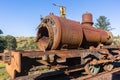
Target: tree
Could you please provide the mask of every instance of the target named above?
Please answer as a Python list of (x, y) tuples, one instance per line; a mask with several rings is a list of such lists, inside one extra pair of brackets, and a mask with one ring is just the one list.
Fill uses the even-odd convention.
[(0, 36), (0, 53), (3, 52), (6, 47), (7, 41), (6, 43), (6, 39), (5, 41), (4, 38)]
[(110, 24), (109, 19), (106, 19), (108, 18), (104, 16), (100, 16), (97, 20), (97, 23), (95, 23), (95, 27), (105, 30), (109, 31), (113, 29), (114, 28), (111, 28)]
[(17, 46), (17, 42), (15, 37), (8, 35), (4, 37), (6, 38), (5, 39), (7, 43), (6, 49), (11, 50), (9, 49), (15, 50)]
[(3, 34), (2, 30), (0, 28), (0, 34)]
[(5, 41), (3, 36), (0, 36), (0, 53), (2, 53), (6, 47), (7, 44), (6, 39)]
[(20, 37), (15, 39), (17, 39), (17, 45), (18, 45), (17, 49), (20, 50), (34, 50), (38, 49), (37, 46), (36, 41), (35, 43), (35, 38), (33, 37)]
[[(0, 36), (0, 53), (2, 53), (6, 47), (6, 41), (5, 41), (3, 36)], [(0, 28), (0, 34), (3, 34), (2, 30)]]

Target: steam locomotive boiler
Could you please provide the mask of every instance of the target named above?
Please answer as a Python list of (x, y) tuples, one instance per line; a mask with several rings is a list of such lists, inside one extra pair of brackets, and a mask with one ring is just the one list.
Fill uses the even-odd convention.
[[(59, 17), (53, 14), (51, 14), (42, 19), (40, 24), (38, 25), (38, 29), (36, 38), (36, 42), (38, 46), (39, 50), (33, 50), (29, 51), (17, 50), (13, 51), (13, 50), (8, 51), (4, 51), (4, 54), (0, 55), (3, 57), (0, 57), (6, 64), (6, 69), (9, 74), (12, 78), (15, 78), (19, 76), (26, 75), (27, 75), (30, 69), (35, 67), (38, 66), (45, 65), (50, 67), (51, 68), (64, 69), (62, 70), (66, 73), (70, 73), (66, 70), (73, 69), (69, 72), (73, 71), (80, 70), (86, 70), (84, 71), (88, 74), (95, 75), (99, 72), (101, 68), (106, 71), (110, 71), (113, 69), (114, 65), (113, 63), (119, 61), (120, 59), (120, 47), (116, 46), (111, 46), (113, 39), (112, 33), (104, 30), (98, 29), (92, 26), (93, 24), (92, 18), (92, 14), (90, 13), (86, 13), (82, 15), (82, 21), (81, 23), (76, 21), (65, 18), (65, 14), (64, 11), (60, 11), (64, 14), (61, 14), (61, 17)], [(63, 6), (61, 6), (61, 10), (65, 10)]]
[(45, 50), (57, 50), (62, 48), (73, 49), (83, 48), (86, 49), (90, 48), (92, 46), (96, 47), (101, 44), (106, 45), (110, 45), (112, 42), (112, 34), (110, 32), (99, 29), (96, 28), (92, 26), (93, 22), (92, 21), (92, 14), (88, 13), (84, 13), (82, 17), (82, 21), (81, 25), (80, 22), (75, 21), (60, 17), (54, 16), (56, 15), (51, 14), (43, 19), (41, 23), (38, 27), (37, 37), (37, 41), (39, 49), (44, 51)]

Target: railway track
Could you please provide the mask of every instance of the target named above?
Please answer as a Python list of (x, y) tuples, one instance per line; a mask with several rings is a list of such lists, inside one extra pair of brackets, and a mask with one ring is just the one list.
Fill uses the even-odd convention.
[(120, 80), (120, 67), (117, 68), (115, 68), (111, 71), (107, 72), (102, 72), (94, 76), (90, 75), (86, 75), (84, 72), (84, 70), (82, 71), (78, 71), (76, 70), (75, 72), (72, 70), (67, 71), (68, 72), (70, 73), (65, 73), (67, 72), (64, 70), (60, 70), (54, 71), (56, 70), (50, 70), (47, 72), (35, 74), (30, 75), (26, 76), (19, 77), (13, 80)]

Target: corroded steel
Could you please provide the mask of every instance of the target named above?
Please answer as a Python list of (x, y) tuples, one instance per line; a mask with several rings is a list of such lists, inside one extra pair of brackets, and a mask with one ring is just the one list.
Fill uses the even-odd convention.
[[(6, 63), (6, 69), (9, 74), (10, 75), (12, 79), (16, 77), (16, 72), (21, 72), (21, 56), (19, 52), (11, 51), (10, 54), (10, 62)], [(5, 53), (6, 53), (6, 52), (5, 51)]]
[[(113, 62), (119, 62), (120, 60), (120, 46), (112, 47), (110, 45), (112, 42), (112, 33), (109, 32), (104, 30), (98, 29), (92, 26), (93, 25), (92, 18), (92, 14), (90, 13), (84, 13), (82, 17), (82, 23), (72, 20), (70, 20), (64, 17), (60, 17), (56, 16), (53, 14), (51, 14), (42, 19), (42, 20), (38, 28), (36, 40), (38, 47), (41, 50), (33, 51), (35, 50), (27, 51), (4, 51), (4, 54), (1, 54), (0, 57), (6, 64), (6, 69), (7, 71), (10, 75), (13, 78), (17, 77), (17, 73), (20, 76), (26, 74), (24, 75), (28, 74), (29, 70), (37, 66), (45, 65), (50, 67), (51, 68), (56, 68), (56, 70), (61, 69), (62, 67), (64, 73), (68, 73), (66, 74), (76, 71), (85, 69), (84, 70), (89, 74), (96, 75), (99, 71), (101, 67), (101, 65), (104, 66), (105, 69), (104, 70), (108, 71), (112, 70), (113, 66), (112, 67)], [(58, 66), (61, 65), (63, 66)]]
[[(38, 32), (37, 35), (37, 39), (38, 45), (40, 49), (40, 50), (49, 49), (57, 49), (62, 47), (73, 48), (78, 48), (82, 41), (83, 37), (83, 33), (81, 28), (80, 26), (82, 25), (79, 25), (79, 22), (74, 21), (66, 19), (66, 18), (57, 17), (57, 16), (50, 14), (52, 15), (47, 16), (42, 22), (39, 26)], [(43, 38), (46, 37), (48, 38)]]
[[(54, 63), (54, 60), (57, 64), (59, 63), (59, 59), (63, 60), (64, 59), (72, 58), (75, 59), (77, 57), (79, 57), (79, 61), (77, 62), (80, 62), (79, 66), (80, 64), (83, 69), (85, 67), (82, 67), (82, 66), (86, 64), (86, 61), (85, 60), (89, 61), (90, 59), (91, 63), (90, 61), (89, 64), (94, 66), (95, 65), (104, 64), (115, 61), (119, 61), (120, 60), (119, 56), (115, 56), (115, 59), (111, 57), (108, 56), (106, 57), (106, 59), (100, 57), (104, 56), (103, 57), (106, 55), (108, 55), (111, 54), (106, 51), (104, 50), (106, 49), (95, 49), (89, 50), (91, 49), (87, 49), (85, 50), (56, 50), (44, 51), (46, 52), (42, 51), (10, 51), (7, 53), (6, 51), (4, 54), (6, 53), (11, 55), (8, 57), (11, 57), (7, 59), (6, 65), (6, 69), (8, 73), (9, 73), (12, 78), (15, 78), (16, 76), (16, 71), (20, 73), (21, 73), (22, 70), (21, 70), (21, 66), (24, 66), (25, 68), (22, 67), (23, 69), (23, 71), (29, 70), (28, 69), (32, 66), (34, 65), (30, 64), (29, 66), (29, 63), (33, 62), (35, 65), (36, 61), (38, 65), (38, 63), (42, 64), (52, 66), (51, 63)], [(79, 68), (80, 69), (75, 69), (75, 71), (81, 69)], [(97, 61), (93, 60), (97, 58)], [(25, 60), (22, 59), (27, 58), (28, 60), (25, 59)], [(63, 61), (66, 62), (66, 61), (67, 60)], [(108, 61), (107, 58), (108, 57)], [(22, 60), (22, 64), (21, 62)], [(108, 54), (105, 54), (106, 53)], [(9, 59), (11, 60), (8, 60)], [(8, 62), (9, 61), (11, 62)]]
[(113, 70), (108, 72), (107, 70), (107, 72), (103, 72), (96, 75), (95, 76), (89, 75), (77, 78), (75, 79), (78, 80), (119, 80), (119, 78), (120, 68), (117, 68), (113, 69)]
[(92, 21), (92, 14), (88, 13), (84, 13), (86, 14), (83, 14), (82, 23), (81, 25), (80, 22), (78, 22), (64, 18), (56, 16), (52, 14), (51, 14), (44, 18), (39, 26), (38, 25), (37, 39), (36, 41), (38, 44), (39, 49), (43, 51), (48, 50), (54, 50), (64, 48), (71, 49), (86, 48), (84, 49), (88, 48), (87, 49), (91, 46), (97, 47), (99, 44), (108, 45), (112, 43), (112, 34), (109, 32), (99, 29), (96, 28), (92, 26), (93, 22)]
[(90, 13), (86, 13), (82, 15), (82, 25), (87, 26), (92, 26), (93, 22), (92, 21), (92, 14)]
[(91, 65), (95, 65), (105, 63), (113, 62), (113, 60), (102, 60), (96, 61), (98, 60), (94, 61), (96, 60), (90, 62)]
[[(71, 69), (67, 71), (58, 71), (60, 70), (56, 71), (51, 71), (47, 73), (43, 73), (35, 74), (32, 75), (19, 77), (14, 80), (29, 80), (27, 79), (36, 80), (45, 80), (43, 79), (48, 80), (48, 79), (53, 80), (70, 80), (68, 79), (72, 80), (119, 80), (120, 76), (119, 78), (120, 71), (119, 73), (120, 69), (120, 68), (116, 68), (111, 71), (107, 72), (109, 71), (105, 72), (102, 72), (98, 74), (93, 76), (91, 75), (85, 75), (85, 74), (84, 72), (82, 76), (80, 76), (80, 73), (78, 73), (75, 75), (73, 74), (74, 75), (70, 74), (67, 73), (71, 73), (76, 71), (83, 70), (80, 68), (78, 68), (78, 70), (76, 69), (71, 70), (73, 69)], [(68, 74), (65, 76), (69, 76), (69, 78), (67, 78), (69, 79), (64, 78), (64, 75), (62, 76), (59, 75), (63, 75), (61, 74)], [(76, 77), (77, 74), (79, 75), (77, 76)], [(61, 77), (60, 79), (58, 78)]]

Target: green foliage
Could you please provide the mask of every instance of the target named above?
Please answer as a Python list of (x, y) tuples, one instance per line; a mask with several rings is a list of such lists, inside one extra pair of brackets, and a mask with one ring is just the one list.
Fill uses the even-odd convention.
[(38, 49), (37, 45), (35, 41), (35, 37), (15, 37), (8, 35), (6, 36), (1, 36), (0, 39), (0, 52), (3, 52), (4, 49), (12, 50), (10, 49), (15, 50), (15, 49), (18, 50), (34, 50)]
[[(0, 36), (0, 53), (2, 53), (5, 48), (6, 44), (6, 42), (3, 37), (4, 36)], [(0, 28), (0, 34), (3, 34), (2, 30)]]
[(5, 51), (3, 50), (6, 49), (11, 50), (9, 49), (15, 50), (17, 46), (17, 43), (15, 37), (8, 35), (6, 36), (0, 36), (0, 52), (1, 52)]
[(5, 68), (5, 64), (4, 63), (0, 63), (0, 68)]
[(105, 30), (109, 31), (113, 29), (114, 28), (111, 28), (110, 24), (109, 19), (106, 19), (108, 18), (104, 16), (100, 16), (97, 20), (97, 23), (95, 23), (95, 27)]
[(17, 42), (17, 46), (18, 44), (17, 50), (33, 50), (37, 49), (37, 46), (35, 42), (35, 38), (33, 37), (18, 37), (16, 38)]
[(3, 36), (0, 36), (0, 53), (2, 53), (6, 47), (7, 43)]
[(3, 34), (2, 30), (0, 28), (0, 34)]
[(9, 49), (15, 50), (17, 46), (17, 42), (15, 37), (8, 35), (4, 37), (6, 38), (5, 39), (7, 43), (6, 49), (11, 50)]

